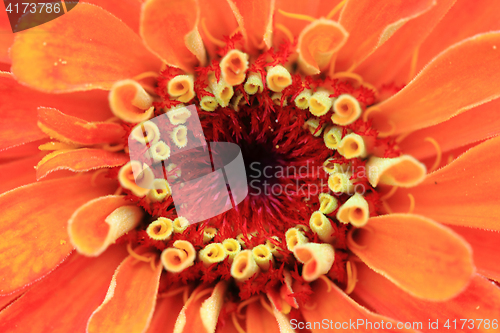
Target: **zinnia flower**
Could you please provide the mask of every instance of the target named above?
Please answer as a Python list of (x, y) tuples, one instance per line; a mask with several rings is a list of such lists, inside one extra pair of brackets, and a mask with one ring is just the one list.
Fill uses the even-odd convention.
[[(0, 44), (1, 129), (0, 202), (0, 332), (321, 332), (324, 328), (360, 332), (384, 330), (434, 331), (497, 331), (500, 308), (500, 291), (493, 281), (500, 281), (499, 243), (500, 127), (500, 62), (499, 1), (486, 0), (359, 0), (307, 1), (283, 0), (85, 0), (61, 17), (13, 36), (2, 13)], [(137, 148), (163, 166), (170, 178), (186, 179), (191, 161), (169, 162), (170, 156), (190, 142), (201, 139), (187, 130), (195, 117), (187, 106), (195, 105), (207, 141), (237, 143), (241, 149), (249, 183), (249, 195), (235, 208), (197, 224), (176, 213), (169, 181), (154, 177), (141, 161), (129, 159), (128, 151)], [(132, 177), (137, 169), (154, 184), (150, 190), (139, 186)], [(159, 126), (149, 119), (166, 114), (169, 120)]]

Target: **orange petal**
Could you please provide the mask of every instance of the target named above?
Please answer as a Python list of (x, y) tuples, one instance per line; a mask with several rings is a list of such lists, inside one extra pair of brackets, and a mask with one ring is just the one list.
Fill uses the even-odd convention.
[(272, 45), (272, 19), (274, 11), (275, 0), (255, 0), (251, 1), (243, 0), (227, 0), (235, 16), (248, 48), (251, 53), (263, 49), (269, 49)]
[[(377, 322), (380, 324), (383, 320), (386, 325), (391, 324), (395, 329), (398, 322), (387, 317), (374, 313), (359, 305), (330, 281), (320, 280), (313, 283), (313, 293), (309, 302), (306, 306), (301, 308), (303, 316), (307, 322), (321, 322), (326, 318), (329, 326), (331, 321), (334, 328), (335, 322), (344, 325), (343, 331), (352, 332), (380, 332), (380, 329), (371, 328), (362, 324), (357, 330), (355, 325), (349, 326), (350, 322), (358, 323)], [(314, 333), (321, 333), (326, 330), (317, 327), (317, 325), (310, 330)]]
[(295, 19), (281, 14), (280, 10), (288, 13), (292, 13), (304, 15), (316, 18), (323, 16), (324, 17), (339, 4), (343, 0), (311, 0), (307, 1), (297, 0), (276, 0), (274, 20), (275, 28), (278, 28), (273, 31), (273, 45), (279, 45), (284, 40), (291, 41), (279, 27), (284, 27), (290, 32), (293, 37), (297, 37), (304, 28), (308, 25), (308, 21)]
[[(0, 17), (0, 63), (10, 64), (11, 62), (9, 55), (9, 48), (13, 45), (15, 35), (12, 31), (9, 20), (7, 15), (3, 14)], [(0, 6), (0, 12), (4, 13), (5, 11), (4, 2)]]
[(223, 305), (225, 295), (228, 285), (225, 281), (220, 281), (213, 289), (201, 287), (196, 289), (192, 294), (182, 309), (177, 318), (173, 332), (176, 333), (205, 332), (210, 333), (214, 333), (218, 321), (218, 317)]
[(344, 45), (347, 40), (349, 35), (345, 29), (338, 23), (334, 21), (322, 18), (313, 22), (303, 29), (299, 36), (297, 50), (299, 56), (298, 60), (300, 68), (305, 74), (310, 75), (318, 74), (329, 66), (333, 55)]
[(403, 152), (412, 156), (418, 159), (423, 159), (436, 156), (436, 152), (430, 143), (425, 141), (426, 138), (431, 137), (439, 144), (441, 152), (444, 153), (466, 145), (486, 139), (500, 134), (500, 98), (474, 108), (468, 111), (456, 116), (451, 119), (436, 125), (413, 132), (398, 144)]
[[(2, 163), (6, 163), (22, 158), (26, 158), (31, 157), (40, 153), (39, 146), (48, 142), (48, 138), (24, 144), (14, 147), (10, 148), (0, 151), (0, 160)], [(37, 163), (40, 159), (39, 157)]]
[(6, 294), (14, 291), (44, 276), (68, 256), (72, 249), (66, 229), (67, 221), (76, 208), (91, 199), (112, 192), (116, 186), (111, 181), (95, 186), (91, 185), (92, 174), (72, 177), (41, 182), (24, 186), (0, 195), (0, 235), (3, 240), (0, 244), (0, 276), (5, 277), (0, 283), (0, 294)]
[(50, 173), (59, 170), (69, 170), (75, 172), (81, 172), (88, 171), (100, 168), (109, 168), (122, 165), (128, 162), (130, 158), (127, 154), (112, 152), (100, 149), (82, 148), (83, 149), (69, 150), (59, 150), (45, 156), (39, 163), (36, 168), (36, 172), (38, 180), (46, 176)]
[(75, 254), (53, 272), (45, 279), (31, 288), (25, 295), (0, 314), (0, 332), (23, 333), (48, 332), (54, 333), (84, 332), (88, 318), (104, 298), (114, 271), (127, 253), (123, 247), (115, 247), (110, 249), (98, 258), (91, 259)]
[(26, 184), (34, 183), (36, 180), (35, 171), (34, 167), (43, 155), (44, 154), (36, 154), (36, 155), (17, 160), (12, 162), (0, 165), (0, 193), (2, 193)]
[(365, 60), (356, 70), (357, 73), (361, 74), (364, 80), (374, 85), (378, 86), (384, 83), (389, 83), (400, 73), (406, 74), (406, 79), (410, 81), (410, 67), (406, 72), (402, 70), (414, 54), (425, 39), (448, 11), (454, 4), (457, 0), (438, 0), (436, 5), (428, 11), (417, 17), (408, 21), (405, 25), (395, 32), (392, 37)]
[(417, 297), (430, 300), (439, 301), (450, 299), (462, 291), (466, 286), (475, 270), (473, 265), (471, 248), (463, 239), (449, 229), (429, 219), (420, 216), (407, 214), (393, 214), (371, 218), (366, 226), (352, 231), (348, 241), (349, 248), (357, 255), (371, 268), (386, 277), (405, 291)]
[(247, 306), (246, 315), (246, 333), (281, 333), (280, 329), (275, 316), (267, 309), (262, 306), (259, 301), (251, 303)]
[(223, 36), (229, 36), (238, 26), (236, 19), (231, 13), (231, 8), (226, 0), (205, 0), (199, 1), (200, 11), (200, 24), (202, 28), (200, 30), (204, 43), (211, 57), (214, 58), (216, 54), (217, 47), (221, 47), (225, 45), (223, 41)]
[[(8, 306), (9, 306), (23, 295), (31, 286), (30, 287), (22, 289), (13, 293), (4, 296), (0, 296), (0, 311), (1, 311)], [(0, 316), (1, 318), (1, 314)]]
[[(96, 89), (109, 89), (115, 81), (135, 76), (144, 72), (160, 69), (160, 63), (148, 52), (137, 35), (121, 21), (101, 8), (90, 4), (81, 3), (65, 15), (57, 19), (18, 34), (11, 51), (12, 61), (12, 71), (18, 81), (33, 88), (47, 92), (65, 92)], [(40, 40), (40, 34), (46, 36)]]
[[(450, 324), (451, 331), (459, 332), (465, 319), (474, 321), (475, 330), (467, 329), (466, 332), (493, 332), (491, 324), (493, 319), (497, 319), (500, 312), (500, 289), (489, 281), (477, 275), (474, 276), (466, 290), (451, 300), (444, 302), (434, 302), (417, 299), (403, 292), (396, 286), (382, 276), (376, 273), (365, 265), (357, 263), (357, 275), (358, 281), (353, 295), (378, 312), (398, 319), (404, 322), (410, 322), (414, 328), (424, 332), (432, 332), (449, 331), (443, 327), (446, 323)], [(435, 323), (438, 319), (439, 329), (429, 329), (429, 322)], [(484, 328), (485, 319), (489, 320), (489, 329)], [(473, 321), (467, 322), (464, 328)], [(454, 325), (456, 319), (456, 330)]]
[(103, 303), (97, 308), (89, 319), (87, 327), (87, 333), (104, 332), (110, 333), (114, 332), (118, 333), (122, 332), (137, 333), (144, 332), (148, 326), (151, 320), (155, 306), (162, 266), (158, 263), (153, 271), (149, 263), (139, 262), (133, 257), (129, 256), (120, 265), (116, 270)]
[[(374, 126), (383, 132), (382, 135), (399, 134), (434, 125), (444, 121), (464, 111), (476, 106), (497, 98), (500, 94), (497, 88), (500, 83), (500, 32), (493, 32), (476, 36), (454, 45), (439, 55), (405, 87), (390, 98), (377, 105), (370, 115), (374, 120)], [(390, 122), (394, 127), (393, 131), (388, 132)]]
[(458, 226), (450, 226), (450, 228), (460, 235), (471, 245), (473, 252), (474, 262), (479, 273), (500, 283), (500, 258), (498, 255), (498, 249), (500, 242), (500, 233), (494, 231)]
[(142, 7), (140, 32), (145, 44), (151, 51), (170, 65), (177, 67), (189, 72), (193, 70), (194, 66), (201, 64), (202, 66), (206, 63), (205, 49), (200, 35), (198, 31), (198, 23), (200, 12), (197, 0), (171, 0), (167, 1), (159, 0), (149, 0), (144, 3)]
[(88, 3), (96, 5), (104, 9), (115, 16), (121, 20), (131, 28), (134, 32), (138, 34), (139, 30), (139, 17), (138, 13), (140, 12), (141, 1), (133, 0), (81, 0), (80, 3)]
[[(80, 207), (74, 212), (68, 222), (68, 233), (70, 237), (70, 241), (74, 245), (78, 252), (88, 256), (95, 256), (99, 255), (113, 242), (119, 237), (130, 230), (120, 233), (110, 241), (107, 239), (110, 234), (111, 229), (115, 227), (108, 218), (114, 212), (130, 203), (124, 196), (110, 195), (91, 200)], [(142, 214), (131, 211), (132, 214), (128, 214), (126, 220), (122, 222), (122, 226), (129, 224), (128, 222), (136, 222), (137, 217), (142, 218)], [(132, 206), (136, 208), (140, 210), (137, 206)]]
[(79, 118), (67, 115), (56, 109), (43, 107), (38, 108), (38, 126), (48, 135), (52, 138), (56, 138), (60, 141), (85, 145), (90, 145), (102, 143), (117, 143), (124, 137), (125, 133), (123, 127), (117, 123), (105, 122), (88, 122)]
[(168, 297), (163, 297), (159, 294), (157, 302), (154, 312), (152, 320), (146, 333), (158, 333), (173, 332), (176, 319), (182, 308), (184, 304), (182, 300), (182, 291), (181, 293)]
[(419, 49), (418, 60), (416, 68), (417, 73), (435, 57), (441, 52), (456, 43), (480, 33), (500, 30), (500, 3), (495, 0), (477, 0), (472, 3), (468, 1), (457, 1), (456, 3), (445, 16), (441, 22), (434, 28), (432, 32)]
[(346, 71), (359, 64), (384, 43), (389, 39), (394, 32), (410, 20), (428, 11), (434, 4), (434, 0), (426, 0), (422, 1), (414, 0), (404, 2), (395, 0), (386, 1), (370, 0), (349, 0), (345, 5), (340, 15), (339, 22), (349, 33), (349, 38), (347, 42), (339, 52), (335, 67), (337, 71)]
[(392, 197), (387, 202), (393, 212), (408, 212), (408, 193), (413, 195), (415, 202), (415, 208), (413, 212), (430, 218), (441, 223), (473, 227), (500, 231), (499, 217), (500, 213), (500, 194), (498, 190), (500, 183), (500, 170), (498, 166), (500, 162), (500, 137), (496, 137), (478, 145), (466, 152), (447, 166), (428, 175), (425, 181), (411, 189), (398, 189), (398, 194)]

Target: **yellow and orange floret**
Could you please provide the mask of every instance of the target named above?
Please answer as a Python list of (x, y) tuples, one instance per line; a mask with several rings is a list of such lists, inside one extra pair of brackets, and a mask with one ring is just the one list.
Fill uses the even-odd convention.
[[(466, 146), (498, 134), (498, 125), (480, 116), (497, 105), (500, 64), (498, 60), (499, 32), (484, 33), (455, 44), (434, 58), (417, 48), (455, 1), (388, 2), (382, 7), (369, 0), (321, 2), (314, 10), (293, 1), (171, 1), (149, 0), (126, 9), (96, 1), (96, 5), (81, 3), (65, 16), (34, 29), (43, 34), (21, 33), (9, 45), (12, 73), (2, 72), (0, 78), (6, 88), (6, 117), (15, 127), (2, 133), (2, 149), (27, 144), (16, 153), (30, 162), (29, 174), (19, 159), (4, 166), (4, 174), (18, 168), (27, 175), (5, 183), (0, 200), (3, 213), (0, 232), (8, 241), (0, 246), (2, 258), (0, 290), (6, 304), (25, 294), (0, 314), (0, 328), (23, 330), (25, 315), (43, 330), (47, 316), (35, 311), (38, 303), (56, 309), (52, 324), (83, 323), (88, 332), (173, 330), (177, 332), (258, 332), (271, 326), (282, 332), (293, 332), (289, 319), (320, 321), (324, 318), (340, 322), (362, 318), (374, 321), (411, 320), (404, 308), (426, 323), (431, 314), (421, 309), (451, 308), (441, 315), (493, 317), (500, 304), (500, 291), (477, 273), (498, 281), (500, 273), (488, 245), (499, 238), (481, 229), (467, 231), (466, 226), (500, 231), (496, 163), (500, 161), (499, 139), (488, 140), (463, 153)], [(127, 156), (131, 144), (141, 148), (144, 157), (164, 166), (170, 177), (183, 178), (184, 162), (170, 163), (170, 156), (194, 139), (187, 129), (194, 116), (186, 105), (195, 104), (207, 140), (239, 143), (247, 158), (266, 162), (261, 155), (270, 154), (273, 167), (293, 166), (300, 174), (273, 179), (274, 184), (291, 191), (278, 195), (251, 194), (237, 208), (195, 225), (176, 213), (168, 180), (156, 178), (148, 166)], [(407, 81), (383, 66), (391, 62), (414, 79), (402, 89), (395, 84)], [(158, 126), (149, 119), (166, 113), (169, 122)], [(28, 120), (19, 121), (14, 106), (27, 110)], [(398, 42), (406, 46), (408, 58), (397, 55)], [(43, 153), (30, 158), (30, 142)], [(491, 67), (468, 64), (468, 59), (479, 59)], [(65, 295), (69, 290), (82, 299), (70, 302)], [(447, 161), (441, 157), (446, 152), (461, 157)], [(384, 307), (384, 297), (394, 299), (394, 307)], [(373, 312), (350, 299), (351, 292), (360, 303), (380, 313)], [(487, 293), (492, 299), (489, 304), (478, 297)], [(302, 187), (317, 189), (313, 194), (302, 191)], [(489, 125), (489, 132), (471, 127)], [(432, 60), (425, 68), (420, 59)], [(46, 276), (67, 257), (66, 262)]]

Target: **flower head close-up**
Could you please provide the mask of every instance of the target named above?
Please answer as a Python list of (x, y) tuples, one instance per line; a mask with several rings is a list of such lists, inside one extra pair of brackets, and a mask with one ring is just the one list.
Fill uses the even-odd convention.
[[(500, 307), (500, 0), (68, 0), (34, 4), (13, 19), (12, 12), (24, 9), (20, 2), (6, 0), (0, 11), (0, 332), (17, 333), (183, 333), (436, 332), (499, 332)], [(47, 10), (59, 9), (57, 17), (39, 15)]]

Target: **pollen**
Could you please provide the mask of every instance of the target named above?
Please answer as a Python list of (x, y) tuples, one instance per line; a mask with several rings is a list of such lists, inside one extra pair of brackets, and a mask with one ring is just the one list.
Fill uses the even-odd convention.
[(313, 94), (309, 100), (309, 110), (311, 114), (318, 117), (324, 115), (330, 111), (332, 104), (332, 98), (330, 98), (330, 92), (325, 89), (320, 88)]
[(173, 232), (173, 221), (167, 218), (161, 217), (155, 221), (150, 224), (146, 230), (147, 234), (151, 239), (164, 241), (169, 240)]
[(267, 71), (266, 82), (269, 89), (274, 92), (281, 92), (287, 87), (292, 84), (292, 78), (289, 72), (286, 68), (281, 65), (276, 66), (272, 67)]
[(247, 54), (235, 49), (228, 52), (221, 60), (220, 65), (222, 77), (228, 84), (233, 86), (238, 85), (244, 82), (246, 76), (246, 72), (248, 68), (248, 56)]
[(114, 115), (120, 119), (130, 123), (138, 123), (149, 119), (153, 115), (154, 107), (152, 109), (153, 99), (140, 84), (133, 80), (127, 79), (128, 80), (117, 81), (112, 87), (109, 94), (109, 100), (110, 108)]
[(195, 97), (194, 86), (194, 77), (191, 75), (177, 75), (171, 79), (168, 83), (167, 87), (168, 93), (170, 96), (183, 103), (187, 103)]
[(337, 218), (340, 222), (345, 223), (350, 223), (356, 227), (360, 227), (364, 226), (367, 222), (369, 217), (369, 208), (368, 204), (366, 200), (363, 196), (358, 193), (356, 193), (348, 199), (339, 209), (337, 214)]

